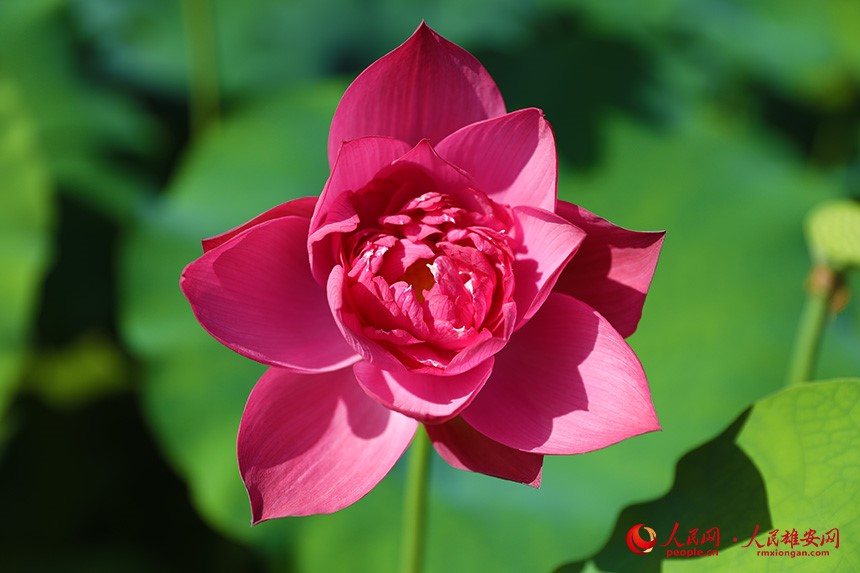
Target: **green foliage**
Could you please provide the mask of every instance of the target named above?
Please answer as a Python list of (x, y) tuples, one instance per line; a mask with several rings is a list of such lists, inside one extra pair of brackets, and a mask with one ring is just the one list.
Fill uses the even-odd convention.
[(31, 330), (31, 322), (39, 290), (39, 284), (50, 257), (49, 235), (51, 228), (52, 209), (49, 180), (44, 167), (33, 126), (25, 109), (15, 84), (0, 73), (0, 193), (3, 199), (0, 211), (0, 267), (2, 271), (0, 282), (0, 420), (2, 420), (9, 400), (18, 382)]
[[(330, 0), (311, 2), (290, 2), (283, 0), (213, 0), (219, 57), (225, 95), (230, 99), (254, 96), (279, 87), (306, 81), (343, 68), (358, 68), (396, 47), (424, 18), (432, 25), (444, 29), (452, 40), (465, 44), (478, 39), (502, 42), (523, 31), (522, 16), (533, 12), (529, 6), (513, 0), (442, 0), (429, 7), (416, 0), (372, 0), (359, 3)], [(108, 0), (71, 0), (74, 15), (87, 39), (97, 48), (99, 61), (113, 74), (160, 92), (181, 94), (185, 91), (188, 61), (182, 19), (183, 2), (176, 0), (130, 0), (123, 2)]]
[(55, 0), (4, 0), (0, 6), (0, 69), (16, 82), (22, 100), (26, 102), (49, 174), (57, 189), (79, 197), (97, 209), (117, 217), (130, 218), (138, 207), (148, 182), (130, 178), (108, 152), (115, 154), (144, 155), (150, 149), (155, 135), (153, 126), (137, 107), (119, 92), (107, 90), (87, 80), (77, 69), (72, 32), (63, 22), (62, 3)]
[[(601, 570), (650, 573), (658, 572), (664, 562), (665, 547), (670, 550), (679, 548), (669, 537), (677, 528), (675, 539), (682, 544), (686, 543), (689, 531), (696, 529), (697, 538), (715, 526), (721, 531), (720, 548), (732, 545), (731, 532), (752, 532), (757, 525), (764, 530), (771, 526), (764, 481), (758, 469), (744, 452), (736, 444), (736, 438), (748, 416), (748, 411), (743, 414), (725, 431), (713, 440), (689, 452), (678, 462), (672, 487), (666, 495), (648, 502), (627, 507), (620, 513), (611, 536), (602, 549), (593, 557), (593, 561)], [(644, 524), (656, 531), (658, 544), (648, 556), (632, 553), (627, 547), (626, 534), (635, 524)], [(569, 563), (558, 569), (558, 573), (569, 571), (582, 564)], [(715, 549), (715, 542), (710, 542), (705, 549)]]
[(709, 82), (713, 85), (730, 79), (731, 74), (753, 75), (799, 97), (835, 105), (843, 98), (850, 97), (851, 83), (860, 77), (860, 7), (852, 0), (825, 0), (821, 2), (786, 2), (779, 0), (749, 0), (742, 2), (728, 2), (724, 0), (660, 0), (655, 2), (584, 0), (542, 0), (545, 4), (582, 14), (597, 26), (666, 46), (665, 40), (672, 35), (682, 36), (685, 42), (683, 57), (695, 59), (706, 71), (715, 72)]
[[(793, 550), (830, 550), (830, 556), (812, 557), (756, 557), (757, 546), (753, 543), (748, 547), (737, 546), (721, 552), (718, 557), (687, 562), (667, 560), (665, 570), (670, 572), (699, 571), (723, 571), (733, 568), (748, 571), (856, 571), (860, 565), (860, 555), (851, 540), (860, 535), (860, 522), (856, 509), (860, 499), (860, 480), (858, 474), (858, 453), (860, 449), (860, 379), (843, 379), (808, 384), (783, 391), (756, 404), (737, 441), (760, 470), (766, 482), (773, 528), (779, 528), (780, 538), (786, 530), (797, 529), (801, 536), (809, 529), (816, 529), (819, 536), (836, 527), (840, 533), (840, 548), (831, 543), (819, 547), (798, 545)], [(766, 547), (767, 531), (763, 523), (757, 539), (765, 548), (791, 551), (791, 546)], [(751, 530), (742, 541), (745, 545), (753, 534)]]
[(127, 389), (129, 375), (127, 362), (116, 347), (102, 336), (91, 335), (74, 342), (67, 347), (34, 354), (30, 356), (29, 364), (25, 374), (25, 388), (37, 394), (46, 402), (59, 409), (70, 409), (79, 408), (88, 401)]

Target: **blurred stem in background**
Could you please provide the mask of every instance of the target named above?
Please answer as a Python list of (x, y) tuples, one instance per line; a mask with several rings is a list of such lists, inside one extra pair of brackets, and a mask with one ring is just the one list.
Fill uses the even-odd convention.
[(401, 573), (420, 573), (423, 569), (425, 542), (427, 495), (431, 446), (429, 438), (423, 428), (419, 428), (411, 445), (408, 463), (408, 472), (404, 503), (404, 516), (401, 547), (402, 551)]
[(786, 385), (791, 386), (814, 379), (816, 362), (828, 317), (837, 314), (848, 301), (849, 295), (846, 276), (849, 271), (860, 267), (860, 202), (848, 199), (835, 199), (818, 204), (806, 217), (805, 232), (813, 263), (807, 283), (807, 298), (798, 328)]
[(831, 313), (833, 297), (842, 281), (841, 275), (825, 264), (819, 263), (814, 265), (810, 272), (807, 287), (807, 296), (800, 320), (796, 337), (787, 379), (787, 386), (793, 386), (813, 379), (817, 357), (822, 341), (824, 328)]
[(212, 0), (183, 0), (182, 4), (185, 32), (188, 47), (190, 124), (192, 136), (196, 138), (211, 124), (217, 123), (220, 110), (220, 96), (216, 31)]

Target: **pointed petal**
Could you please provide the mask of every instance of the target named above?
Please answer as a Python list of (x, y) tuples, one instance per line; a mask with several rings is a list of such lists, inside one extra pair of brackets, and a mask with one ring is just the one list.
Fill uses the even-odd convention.
[(377, 176), (380, 171), (411, 150), (411, 146), (401, 141), (388, 137), (363, 137), (363, 138), (345, 142), (340, 149), (330, 175), (314, 211), (311, 226), (312, 231), (319, 228), (332, 220), (331, 210), (336, 201), (342, 194), (363, 188)]
[[(474, 182), (458, 168), (440, 156), (427, 139), (418, 142), (409, 152), (398, 158), (394, 165), (398, 168), (402, 168), (408, 165), (413, 165), (419, 167), (432, 179), (437, 191), (463, 198), (464, 188), (470, 188), (474, 187)], [(469, 192), (470, 194), (474, 194), (473, 190)]]
[(624, 340), (600, 314), (581, 302), (566, 295), (553, 293), (530, 322), (514, 335), (506, 348), (496, 356), (496, 364), (493, 375), (472, 403), (461, 415), (476, 430), (494, 440), (520, 450), (544, 454), (576, 454), (602, 448), (638, 434), (659, 429), (645, 375), (636, 356)]
[(452, 418), (470, 403), (492, 373), (493, 361), (492, 357), (472, 369), (457, 375), (445, 376), (425, 374), (403, 370), (391, 372), (383, 370), (365, 361), (356, 363), (353, 368), (357, 379), (366, 392), (384, 406), (426, 423), (439, 423)]
[(400, 141), (386, 137), (367, 137), (347, 142), (341, 147), (330, 176), (317, 203), (311, 221), (309, 243), (314, 277), (320, 285), (325, 285), (328, 274), (335, 262), (330, 248), (324, 239), (331, 232), (347, 232), (354, 229), (358, 222), (358, 216), (351, 202), (342, 199), (345, 194), (362, 188), (369, 184), (380, 171), (410, 150), (410, 146)]
[(538, 311), (552, 290), (562, 271), (577, 251), (586, 236), (583, 231), (557, 215), (543, 210), (530, 207), (518, 207), (514, 209), (520, 223), (523, 249), (517, 253), (514, 265), (514, 274), (516, 281), (514, 296), (519, 315), (518, 325), (521, 325)]
[(353, 503), (368, 493), (388, 472), (409, 444), (417, 426), (417, 422), (381, 406), (361, 390), (349, 368), (329, 373), (310, 375), (272, 368), (265, 373), (251, 393), (241, 421), (237, 444), (239, 467), (250, 498), (254, 524), (273, 518), (335, 512)]
[(543, 456), (514, 449), (494, 441), (479, 433), (459, 416), (443, 424), (424, 426), (437, 452), (452, 466), (459, 469), (476, 472), (529, 485), (535, 487), (540, 487)]
[(334, 115), (329, 136), (329, 159), (332, 166), (338, 150), (343, 142), (365, 136), (376, 135), (393, 137), (414, 145), (425, 137), (435, 144), (451, 133), (468, 124), (504, 114), (505, 108), (500, 92), (484, 67), (468, 52), (446, 40), (422, 23), (413, 35), (403, 44), (367, 68), (347, 89)]
[(204, 252), (208, 251), (226, 242), (246, 230), (269, 220), (287, 216), (296, 216), (305, 218), (309, 220), (314, 210), (318, 197), (303, 197), (282, 204), (270, 209), (247, 222), (233, 229), (202, 241)]
[(210, 250), (187, 266), (183, 272), (180, 285), (201, 325), (214, 337), (238, 353), (264, 363), (308, 372), (334, 370), (350, 365), (359, 359), (340, 334), (329, 309), (325, 291), (312, 278), (308, 263), (306, 245), (308, 218), (288, 216), (267, 221), (244, 231), (225, 243)]
[(464, 127), (445, 138), (436, 148), (438, 153), (448, 161), (469, 173), (479, 189), (497, 202), (514, 206), (527, 205), (554, 212), (557, 192), (557, 156), (552, 129), (540, 110), (532, 108), (514, 112)]
[(619, 333), (626, 338), (636, 330), (661, 249), (665, 232), (636, 232), (619, 227), (578, 206), (559, 200), (556, 213), (586, 231), (586, 238), (575, 256), (564, 270), (555, 286), (555, 291), (568, 294), (586, 303), (606, 317)]

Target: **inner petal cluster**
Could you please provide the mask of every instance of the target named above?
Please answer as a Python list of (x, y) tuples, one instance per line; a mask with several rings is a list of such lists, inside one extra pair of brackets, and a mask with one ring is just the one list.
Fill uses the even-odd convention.
[(443, 369), (458, 352), (492, 337), (501, 327), (503, 304), (511, 299), (514, 286), (511, 238), (514, 219), (509, 208), (495, 203), (481, 192), (470, 188), (440, 190), (428, 177), (402, 177), (395, 181), (376, 181), (351, 196), (361, 220), (359, 227), (343, 243), (342, 263), (346, 271), (346, 292), (350, 307), (360, 323), (364, 335), (380, 344), (407, 366), (417, 368), (430, 367)]

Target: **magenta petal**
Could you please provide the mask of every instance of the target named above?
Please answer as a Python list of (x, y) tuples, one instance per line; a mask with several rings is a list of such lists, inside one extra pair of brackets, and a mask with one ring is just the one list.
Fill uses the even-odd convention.
[(427, 139), (421, 141), (393, 164), (401, 168), (407, 165), (413, 165), (422, 169), (431, 176), (436, 186), (436, 190), (442, 193), (448, 193), (455, 196), (465, 188), (470, 188), (474, 185), (473, 181), (458, 168), (440, 156)]
[(362, 392), (349, 368), (329, 373), (310, 375), (272, 368), (263, 375), (251, 393), (240, 424), (237, 446), (240, 471), (250, 498), (254, 523), (274, 518), (335, 512), (355, 502), (369, 492), (389, 471), (410, 443), (418, 422), (381, 406)]
[(372, 135), (395, 137), (413, 146), (424, 137), (434, 144), (465, 125), (504, 114), (505, 108), (500, 92), (486, 70), (471, 54), (440, 36), (423, 23), (406, 42), (371, 65), (351, 84), (340, 101), (332, 122), (328, 145), (330, 165), (333, 165), (339, 147), (345, 141)]
[(382, 368), (393, 369), (403, 368), (402, 364), (390, 353), (360, 334), (362, 327), (357, 318), (345, 308), (343, 296), (344, 292), (344, 272), (342, 266), (336, 265), (331, 271), (328, 278), (326, 291), (328, 303), (337, 326), (342, 336), (353, 349), (364, 359), (377, 365)]
[(560, 200), (557, 207), (557, 213), (586, 232), (586, 238), (575, 256), (559, 278), (554, 290), (574, 297), (585, 302), (606, 317), (619, 333), (626, 338), (636, 330), (661, 249), (665, 232), (643, 232), (631, 231), (617, 226), (575, 205)]
[(264, 363), (308, 372), (334, 370), (350, 365), (359, 359), (341, 335), (332, 317), (324, 289), (318, 286), (311, 275), (307, 257), (306, 243), (308, 218), (288, 216), (267, 221), (246, 230), (225, 243), (210, 250), (187, 266), (183, 272), (180, 285), (198, 320), (211, 335), (238, 353)]
[(440, 423), (452, 418), (468, 405), (492, 373), (494, 359), (491, 357), (472, 369), (457, 375), (445, 376), (426, 374), (402, 370), (391, 372), (383, 370), (365, 361), (356, 363), (353, 367), (357, 379), (366, 392), (385, 406), (425, 423)]
[(512, 303), (504, 303), (499, 313), (501, 318), (500, 327), (493, 337), (463, 350), (453, 358), (447, 369), (448, 372), (463, 372), (474, 367), (499, 351), (506, 345), (514, 330), (516, 318), (516, 305)]
[(520, 450), (544, 454), (576, 454), (602, 448), (632, 436), (659, 429), (644, 372), (635, 354), (605, 318), (583, 303), (566, 295), (553, 293), (532, 320), (513, 336), (508, 345), (497, 356), (493, 375), (472, 403), (461, 415), (476, 430), (494, 440)]
[(514, 449), (494, 441), (481, 434), (470, 426), (459, 416), (443, 424), (425, 426), (437, 452), (452, 466), (459, 469), (476, 472), (526, 484), (535, 487), (540, 487), (543, 456)]
[(318, 197), (303, 197), (282, 204), (268, 210), (247, 222), (233, 229), (202, 241), (204, 252), (208, 251), (226, 242), (246, 230), (269, 220), (287, 216), (297, 216), (310, 219), (314, 210)]
[(519, 315), (518, 326), (530, 318), (538, 311), (552, 290), (560, 274), (577, 251), (586, 236), (585, 232), (557, 215), (543, 210), (530, 207), (518, 207), (514, 209), (520, 224), (522, 235), (522, 249), (515, 254), (514, 273), (516, 280), (514, 296)]
[(440, 156), (469, 173), (479, 189), (497, 202), (515, 206), (523, 204), (555, 212), (557, 184), (557, 158), (553, 133), (551, 128), (540, 110), (532, 108), (514, 112), (464, 127), (445, 138), (436, 148)]
[(363, 138), (345, 142), (340, 148), (330, 176), (323, 190), (313, 216), (311, 228), (313, 231), (332, 219), (331, 209), (340, 195), (347, 192), (356, 191), (367, 185), (381, 170), (408, 152), (413, 147), (401, 141), (388, 137), (363, 137)]
[(386, 137), (367, 137), (347, 142), (341, 147), (330, 176), (317, 203), (311, 221), (309, 243), (313, 273), (320, 285), (325, 285), (328, 273), (335, 262), (331, 250), (322, 239), (331, 232), (347, 232), (354, 229), (358, 221), (358, 217), (350, 202), (339, 200), (343, 194), (364, 188), (384, 168), (409, 151), (411, 147), (401, 141)]

